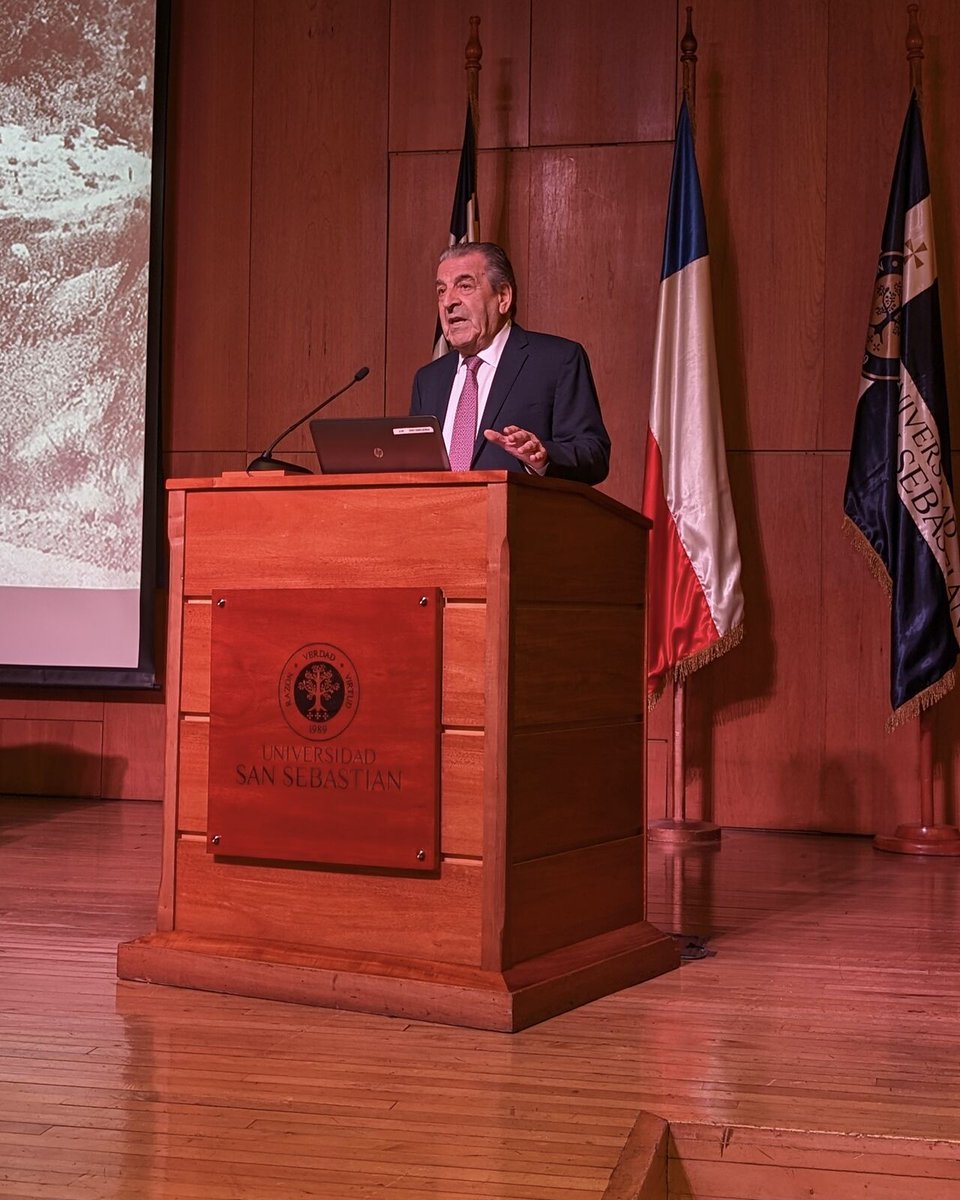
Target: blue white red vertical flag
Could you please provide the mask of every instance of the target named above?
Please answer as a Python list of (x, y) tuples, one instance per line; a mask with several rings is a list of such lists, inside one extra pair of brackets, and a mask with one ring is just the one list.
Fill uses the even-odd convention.
[[(479, 209), (477, 197), (477, 155), (475, 122), (471, 103), (468, 98), (465, 125), (459, 168), (450, 221), (449, 245), (479, 241)], [(443, 336), (438, 317), (435, 333), (433, 359), (439, 358), (450, 349)]]
[(646, 449), (642, 512), (654, 522), (649, 543), (647, 642), (649, 702), (658, 699), (670, 674), (678, 681), (726, 651), (742, 639), (744, 604), (740, 578), (741, 562), (726, 461), (714, 333), (706, 226), (689, 113), (684, 99), (677, 124), (658, 305), (652, 390)]
[(865, 350), (844, 501), (845, 519), (891, 596), (891, 724), (896, 724), (936, 702), (953, 686), (960, 613), (960, 550), (953, 502), (949, 423), (929, 179), (917, 93), (912, 94), (905, 120), (888, 203)]

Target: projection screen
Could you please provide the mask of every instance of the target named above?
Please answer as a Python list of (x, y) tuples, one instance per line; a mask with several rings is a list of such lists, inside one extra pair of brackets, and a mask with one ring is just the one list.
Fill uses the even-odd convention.
[(151, 687), (155, 685), (152, 639), (156, 559), (160, 238), (167, 11), (157, 0), (8, 0), (0, 6), (0, 459), (3, 502), (0, 513), (0, 683)]

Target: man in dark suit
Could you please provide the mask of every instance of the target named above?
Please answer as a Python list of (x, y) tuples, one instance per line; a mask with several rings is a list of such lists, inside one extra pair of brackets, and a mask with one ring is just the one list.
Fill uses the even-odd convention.
[(516, 306), (516, 284), (511, 264), (501, 248), (491, 243), (469, 243), (451, 247), (441, 257), (437, 277), (437, 295), (441, 328), (451, 352), (420, 369), (414, 378), (411, 415), (432, 414), (440, 420), (454, 469), (512, 469), (597, 484), (608, 474), (610, 443), (603, 423), (587, 355), (579, 344), (560, 337), (526, 331), (512, 321)]

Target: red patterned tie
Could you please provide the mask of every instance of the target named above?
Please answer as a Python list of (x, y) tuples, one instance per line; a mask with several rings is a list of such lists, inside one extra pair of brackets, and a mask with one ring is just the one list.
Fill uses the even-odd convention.
[(451, 470), (456, 471), (470, 470), (477, 427), (478, 394), (477, 371), (482, 360), (478, 355), (465, 358), (466, 376), (458, 403), (451, 436), (450, 456)]

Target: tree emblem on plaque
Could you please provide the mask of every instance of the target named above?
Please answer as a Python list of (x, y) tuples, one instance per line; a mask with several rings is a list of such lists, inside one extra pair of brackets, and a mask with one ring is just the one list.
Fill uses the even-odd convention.
[(328, 643), (312, 643), (298, 649), (287, 661), (280, 674), (278, 696), (281, 711), (286, 722), (295, 732), (311, 740), (329, 740), (341, 734), (353, 720), (359, 703), (359, 683), (355, 665), (341, 649)]
[(339, 710), (343, 701), (343, 679), (337, 669), (325, 663), (314, 663), (300, 671), (296, 681), (296, 701), (298, 709), (310, 722), (328, 722)]

